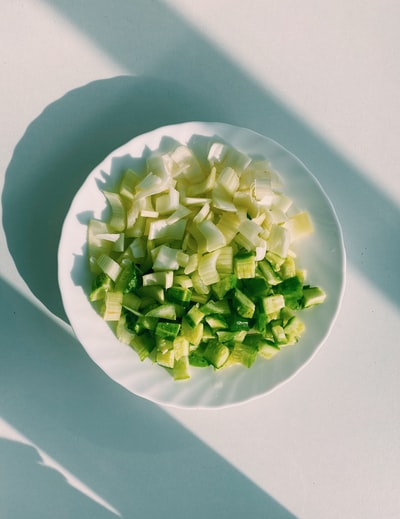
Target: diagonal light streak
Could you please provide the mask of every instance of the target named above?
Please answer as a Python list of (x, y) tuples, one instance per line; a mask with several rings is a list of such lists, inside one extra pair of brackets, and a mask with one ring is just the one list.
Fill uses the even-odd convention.
[(116, 517), (122, 517), (121, 513), (114, 507), (73, 474), (64, 467), (42, 449), (31, 441), (24, 435), (3, 419), (0, 416), (0, 438), (20, 443), (26, 445), (35, 449), (40, 459), (39, 464), (55, 471), (61, 475), (69, 485), (93, 501), (114, 514)]

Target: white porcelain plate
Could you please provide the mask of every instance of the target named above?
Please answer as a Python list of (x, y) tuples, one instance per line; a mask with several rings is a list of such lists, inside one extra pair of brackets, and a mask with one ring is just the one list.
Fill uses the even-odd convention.
[[(237, 404), (268, 393), (288, 380), (313, 357), (330, 332), (341, 302), (345, 279), (345, 255), (341, 230), (332, 205), (316, 179), (298, 159), (276, 142), (250, 130), (219, 123), (190, 122), (160, 128), (136, 137), (113, 152), (91, 172), (72, 202), (63, 227), (58, 253), (59, 281), (64, 307), (76, 336), (92, 359), (115, 381), (135, 394), (160, 404), (190, 408), (215, 408)], [(322, 286), (328, 295), (324, 304), (302, 312), (301, 316), (308, 329), (297, 345), (285, 348), (271, 360), (258, 359), (250, 369), (238, 365), (216, 373), (212, 368), (192, 368), (192, 378), (184, 381), (174, 381), (170, 374), (147, 359), (142, 363), (131, 348), (119, 342), (110, 328), (93, 307), (88, 298), (92, 275), (88, 272), (86, 235), (89, 218), (100, 218), (106, 209), (106, 202), (99, 186), (110, 183), (127, 167), (135, 168), (149, 150), (156, 150), (172, 140), (189, 144), (200, 152), (210, 141), (221, 139), (247, 154), (268, 159), (284, 181), (284, 193), (291, 197), (298, 209), (309, 211), (315, 227), (315, 234), (303, 240), (296, 250), (300, 267), (307, 269), (309, 284)]]

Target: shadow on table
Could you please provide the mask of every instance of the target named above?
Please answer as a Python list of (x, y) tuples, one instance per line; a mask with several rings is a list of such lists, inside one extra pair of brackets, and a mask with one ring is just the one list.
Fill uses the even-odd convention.
[[(108, 509), (101, 506), (97, 500), (69, 485), (63, 472), (41, 466), (39, 452), (33, 447), (4, 439), (0, 440), (0, 516), (15, 519), (30, 517), (50, 518), (56, 507), (60, 508), (52, 517), (79, 517), (92, 518), (115, 517), (114, 508), (123, 518), (172, 516), (177, 519), (215, 517), (223, 519), (242, 518), (251, 510), (251, 518), (294, 519), (293, 515), (155, 404), (134, 396), (110, 380), (86, 355), (75, 339), (60, 326), (0, 279), (0, 328), (3, 332), (0, 353), (0, 396), (2, 418), (95, 495), (108, 505)], [(30, 513), (24, 515), (26, 505), (30, 507)]]
[(65, 478), (59, 473), (54, 470), (43, 465), (43, 461), (36, 448), (27, 444), (0, 438), (0, 516), (9, 519), (39, 518), (44, 519), (65, 519), (75, 517), (106, 519), (115, 516), (101, 505), (95, 502), (66, 483)]

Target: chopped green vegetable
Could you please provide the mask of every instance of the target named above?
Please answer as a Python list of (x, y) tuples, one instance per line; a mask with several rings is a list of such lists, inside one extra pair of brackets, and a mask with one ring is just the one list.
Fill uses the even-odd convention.
[(296, 344), (305, 332), (305, 326), (298, 314), (306, 309), (325, 302), (326, 294), (322, 288), (305, 284), (306, 271), (298, 268), (293, 243), (314, 231), (310, 215), (305, 211), (295, 212), (292, 200), (281, 192), (282, 183), (266, 160), (254, 160), (243, 152), (221, 142), (212, 142), (208, 151), (206, 162), (200, 161), (191, 148), (182, 144), (168, 151), (151, 152), (142, 170), (127, 169), (122, 172), (118, 191), (103, 190), (109, 211), (104, 221), (92, 219), (87, 227), (89, 268), (94, 277), (89, 298), (99, 309), (104, 319), (114, 326), (117, 338), (136, 351), (141, 362), (147, 358), (166, 369), (176, 381), (190, 379), (192, 367), (212, 367), (218, 370), (237, 364), (250, 368), (258, 358), (273, 359), (284, 347)]

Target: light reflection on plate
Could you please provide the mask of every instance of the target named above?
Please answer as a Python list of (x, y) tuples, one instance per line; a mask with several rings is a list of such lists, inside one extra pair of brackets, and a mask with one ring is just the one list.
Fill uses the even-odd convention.
[[(238, 404), (268, 393), (288, 380), (313, 357), (327, 337), (337, 316), (343, 293), (345, 280), (345, 254), (341, 230), (332, 205), (316, 179), (298, 159), (276, 142), (251, 130), (220, 123), (191, 122), (164, 127), (136, 137), (113, 152), (91, 172), (73, 200), (63, 226), (58, 255), (59, 283), (65, 310), (75, 334), (91, 358), (112, 379), (135, 394), (160, 404), (188, 408), (217, 408)], [(173, 139), (184, 144), (190, 143), (193, 150), (219, 138), (249, 155), (266, 158), (279, 173), (284, 182), (283, 192), (291, 197), (298, 208), (309, 211), (316, 231), (296, 248), (298, 265), (307, 270), (309, 282), (324, 288), (327, 298), (324, 304), (300, 314), (308, 329), (298, 344), (284, 349), (271, 360), (258, 359), (250, 369), (238, 365), (216, 373), (212, 369), (192, 368), (192, 379), (177, 382), (164, 370), (148, 360), (141, 362), (133, 350), (118, 341), (110, 327), (102, 319), (87, 299), (92, 279), (87, 266), (86, 243), (86, 227), (90, 218), (100, 218), (106, 209), (106, 202), (99, 186), (117, 179), (124, 168), (135, 166), (149, 150), (157, 150), (161, 144)]]

